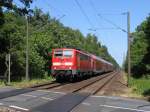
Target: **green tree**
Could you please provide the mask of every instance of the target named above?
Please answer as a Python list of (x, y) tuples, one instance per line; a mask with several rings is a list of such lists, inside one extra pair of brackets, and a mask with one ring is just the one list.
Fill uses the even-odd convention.
[[(91, 53), (101, 57), (111, 62), (115, 65), (118, 66), (116, 62), (111, 56), (108, 52), (107, 47), (102, 45), (101, 44), (98, 40), (98, 39), (95, 35), (89, 34), (85, 37), (78, 29), (74, 29), (65, 26), (61, 23), (56, 18), (52, 18), (49, 14), (41, 12), (43, 11), (35, 7), (32, 14), (29, 17), (29, 72), (30, 78), (39, 78), (43, 77), (48, 74), (48, 71), (51, 65), (51, 56), (52, 55), (48, 56), (48, 53), (52, 54), (51, 53), (52, 49), (56, 48), (67, 47), (72, 47), (74, 48), (83, 50), (83, 51)], [(11, 69), (12, 71), (12, 76), (15, 80), (17, 79), (21, 80), (25, 75), (25, 62), (26, 54), (25, 56), (26, 42), (26, 20), (24, 16), (22, 16), (16, 12), (7, 10), (7, 11), (3, 12), (5, 19), (6, 22), (1, 26), (0, 33), (0, 48), (1, 53), (0, 58), (0, 63), (2, 66), (0, 69), (1, 74), (5, 74), (4, 73), (6, 69), (5, 62), (5, 56), (8, 52), (11, 53), (12, 63), (13, 64)]]
[[(131, 45), (131, 71), (133, 76), (136, 77), (142, 77), (144, 75), (150, 74), (150, 59), (149, 61), (150, 55), (150, 17), (146, 17), (148, 18), (144, 21), (138, 26), (137, 27), (135, 32), (133, 34), (132, 32), (133, 41)], [(126, 70), (127, 72), (127, 59), (124, 65)]]
[[(25, 26), (24, 26), (24, 18), (20, 17), (19, 15), (13, 13), (10, 13), (10, 12), (5, 12), (5, 16), (6, 18), (5, 21), (7, 22), (3, 25), (3, 27), (0, 29), (0, 47), (1, 47), (0, 52), (1, 52), (0, 60), (2, 67), (0, 68), (1, 70), (0, 71), (2, 71), (2, 73), (1, 74), (4, 74), (5, 69), (6, 70), (5, 63), (5, 57), (7, 53), (11, 53), (12, 56), (12, 61), (14, 62), (12, 64), (14, 64), (12, 65), (13, 68), (11, 69), (14, 70), (13, 74), (16, 74), (15, 72), (18, 72), (19, 74), (22, 74), (23, 68), (25, 68), (23, 67), (24, 64), (23, 63), (22, 57), (23, 57), (23, 50), (24, 50), (24, 38), (23, 37), (25, 37), (24, 29), (25, 29)], [(15, 66), (18, 66), (18, 71), (15, 71), (15, 69), (17, 69), (17, 67), (15, 67)], [(14, 67), (13, 65), (15, 65)]]
[(0, 25), (4, 24), (5, 20), (4, 16), (3, 12), (4, 14), (4, 8), (6, 8), (8, 10), (12, 10), (16, 12), (21, 15), (24, 15), (28, 13), (29, 12), (31, 12), (31, 9), (29, 9), (30, 5), (33, 1), (34, 0), (19, 0), (17, 1), (23, 4), (23, 7), (18, 6), (14, 1), (15, 0), (0, 0)]

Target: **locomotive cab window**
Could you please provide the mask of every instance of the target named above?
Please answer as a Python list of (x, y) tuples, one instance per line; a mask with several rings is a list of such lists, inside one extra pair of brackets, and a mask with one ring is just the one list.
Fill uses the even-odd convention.
[(62, 50), (56, 50), (58, 51), (54, 51), (54, 56), (57, 57), (62, 57), (63, 55), (63, 54)]
[(89, 60), (89, 57), (86, 55), (80, 54), (80, 60)]
[(63, 56), (66, 57), (72, 57), (73, 55), (73, 51), (71, 50), (64, 50), (63, 52)]

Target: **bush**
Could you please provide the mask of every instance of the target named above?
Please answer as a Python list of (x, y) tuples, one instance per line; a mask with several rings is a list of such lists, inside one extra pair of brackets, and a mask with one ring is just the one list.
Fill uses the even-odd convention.
[[(134, 88), (134, 92), (140, 95), (144, 95), (144, 96), (149, 94), (144, 94), (147, 93), (148, 90), (149, 92), (150, 86), (150, 78), (144, 78), (144, 77), (140, 79), (132, 78), (131, 76), (129, 83), (130, 87)], [(150, 94), (149, 95), (150, 97)]]

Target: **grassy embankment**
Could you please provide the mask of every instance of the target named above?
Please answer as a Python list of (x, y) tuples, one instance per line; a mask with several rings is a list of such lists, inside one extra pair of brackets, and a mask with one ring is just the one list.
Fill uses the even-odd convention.
[[(14, 87), (20, 88), (25, 87), (27, 87), (38, 84), (50, 82), (55, 79), (51, 78), (53, 77), (46, 77), (42, 79), (33, 79), (29, 81), (24, 80), (20, 81), (15, 81), (11, 82), (11, 84), (10, 85)], [(6, 86), (4, 82), (5, 81), (1, 81), (0, 79), (0, 87), (2, 87)]]
[(148, 78), (143, 78), (145, 77), (137, 79), (132, 77), (131, 76), (129, 83), (130, 86), (134, 95), (136, 95), (138, 97), (144, 97), (142, 96), (146, 97), (150, 97), (150, 77)]

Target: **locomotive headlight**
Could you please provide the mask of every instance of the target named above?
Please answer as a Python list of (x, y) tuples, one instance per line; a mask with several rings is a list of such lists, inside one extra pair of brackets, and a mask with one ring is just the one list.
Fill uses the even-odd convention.
[(67, 62), (63, 64), (67, 66), (72, 66), (74, 64), (71, 62)]
[(71, 69), (71, 67), (68, 68)]
[(53, 68), (56, 69), (56, 67)]
[(60, 66), (62, 64), (59, 62), (55, 62), (54, 61), (53, 66)]

